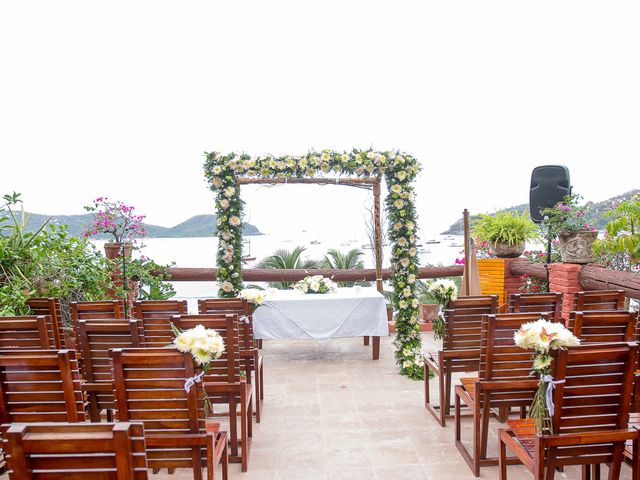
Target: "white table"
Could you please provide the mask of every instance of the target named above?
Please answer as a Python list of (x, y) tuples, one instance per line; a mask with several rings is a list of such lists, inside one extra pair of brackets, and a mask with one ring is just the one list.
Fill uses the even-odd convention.
[(305, 294), (296, 290), (278, 290), (265, 298), (264, 303), (256, 309), (253, 315), (254, 336), (258, 339), (326, 339), (340, 337), (373, 337), (373, 359), (379, 359), (379, 337), (389, 335), (385, 299), (375, 288), (355, 288), (340, 288), (335, 292), (323, 294)]

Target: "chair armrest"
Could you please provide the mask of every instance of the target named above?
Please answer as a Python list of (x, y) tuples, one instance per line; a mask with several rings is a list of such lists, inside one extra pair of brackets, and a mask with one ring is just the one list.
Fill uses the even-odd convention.
[(623, 442), (629, 440), (639, 439), (640, 432), (634, 428), (628, 429), (617, 429), (588, 432), (584, 432), (573, 434), (543, 435), (537, 435), (544, 447), (553, 447), (575, 445), (586, 445), (613, 442)]

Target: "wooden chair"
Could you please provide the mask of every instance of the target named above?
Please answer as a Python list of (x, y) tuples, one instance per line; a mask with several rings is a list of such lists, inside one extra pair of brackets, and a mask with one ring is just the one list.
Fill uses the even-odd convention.
[(185, 380), (195, 375), (194, 361), (189, 353), (181, 353), (172, 348), (135, 349), (114, 349), (110, 351), (113, 368), (114, 389), (118, 421), (127, 422), (132, 421), (143, 422), (148, 464), (156, 473), (162, 468), (168, 468), (170, 473), (176, 468), (192, 468), (195, 480), (202, 480), (202, 467), (207, 467), (207, 478), (213, 480), (215, 466), (221, 463), (223, 479), (227, 480), (227, 432), (206, 432), (201, 389), (196, 385), (187, 392), (184, 387)]
[[(479, 378), (461, 378), (462, 384), (455, 387), (455, 444), (476, 477), (480, 475), (480, 466), (498, 465), (498, 458), (487, 458), (488, 429), (491, 408), (506, 412), (513, 407), (520, 407), (522, 416), (531, 403), (537, 386), (537, 380), (531, 379), (532, 355), (530, 351), (524, 350), (514, 345), (514, 334), (524, 323), (535, 321), (541, 318), (550, 319), (550, 313), (509, 313), (486, 316), (482, 332)], [(471, 453), (461, 440), (461, 402), (471, 409), (473, 418), (473, 440)]]
[(75, 350), (1, 350), (0, 355), (0, 424), (11, 423), (56, 422), (80, 422), (85, 421), (83, 396), (81, 390)]
[(0, 317), (0, 349), (43, 349), (47, 350), (51, 348), (51, 343), (46, 316), (41, 315), (39, 316), (18, 316)]
[[(526, 420), (509, 420), (509, 429), (500, 429), (500, 480), (507, 480), (506, 449), (510, 450), (537, 479), (553, 480), (556, 469), (571, 465), (583, 465), (583, 479), (590, 479), (589, 464), (599, 479), (599, 465), (605, 463), (609, 465), (609, 480), (619, 479), (625, 443), (632, 442), (636, 460), (638, 457), (638, 430), (628, 427), (630, 402), (634, 371), (638, 361), (637, 344), (633, 343), (585, 345), (553, 352), (552, 375), (557, 383), (553, 392), (555, 411), (551, 420), (554, 434), (537, 433), (531, 422)], [(638, 460), (633, 463), (633, 478), (638, 478)]]
[[(229, 438), (230, 446), (229, 461), (242, 463), (242, 471), (247, 471), (250, 445), (249, 439), (252, 435), (252, 387), (241, 374), (241, 363), (238, 349), (237, 316), (232, 314), (224, 315), (204, 314), (198, 315), (175, 316), (171, 319), (175, 325), (183, 331), (199, 325), (218, 331), (225, 343), (225, 351), (219, 359), (213, 360), (204, 379), (208, 396), (214, 405), (228, 405), (228, 411), (223, 415), (228, 415), (230, 424), (229, 429)], [(240, 435), (238, 435), (238, 415), (240, 419)]]
[(52, 349), (61, 349), (65, 348), (65, 340), (62, 317), (61, 308), (58, 299), (52, 298), (30, 298), (26, 303), (30, 309), (32, 315), (43, 315), (48, 316), (47, 320), (47, 324), (49, 332), (49, 336), (52, 341), (51, 346)]
[(263, 356), (257, 347), (257, 343), (254, 337), (253, 322), (249, 303), (245, 300), (237, 298), (231, 299), (199, 299), (198, 304), (199, 314), (237, 314), (239, 319), (239, 349), (240, 355), (244, 362), (244, 367), (246, 372), (247, 382), (254, 385), (255, 410), (256, 422), (260, 424), (261, 418), (262, 403), (264, 399), (264, 367)]
[[(424, 372), (425, 406), (443, 428), (446, 424), (446, 418), (452, 418), (450, 400), (451, 396), (452, 374), (458, 372), (478, 372), (479, 366), (482, 316), (490, 314), (495, 314), (498, 310), (498, 295), (480, 297), (463, 297), (450, 302), (445, 312), (447, 327), (447, 335), (443, 342), (443, 349), (435, 353), (427, 353), (424, 358)], [(439, 405), (431, 404), (429, 381), (431, 371), (439, 377)]]
[(148, 477), (143, 428), (141, 424), (123, 422), (115, 424), (56, 424), (48, 423), (11, 425), (6, 432), (5, 446), (9, 457), (8, 464), (11, 480), (46, 480), (56, 478), (91, 479), (117, 479), (146, 480)]
[(585, 291), (577, 292), (574, 297), (573, 311), (579, 311), (602, 310), (620, 310), (624, 309), (625, 299), (625, 295), (623, 290), (595, 290), (591, 291)]
[(164, 347), (171, 344), (174, 338), (170, 325), (170, 320), (173, 315), (182, 315), (187, 314), (187, 301), (169, 300), (162, 301), (158, 300), (135, 301), (133, 311), (134, 317), (142, 321), (142, 326), (144, 333), (144, 347)]
[(569, 327), (573, 332), (575, 336), (581, 339), (582, 344), (589, 343), (602, 343), (625, 342), (635, 341), (636, 317), (636, 313), (623, 310), (593, 310), (582, 312), (571, 312), (571, 316), (569, 322)]
[(527, 312), (546, 313), (550, 313), (550, 320), (555, 322), (560, 320), (562, 312), (562, 293), (531, 293), (529, 294), (511, 294), (509, 297), (509, 305), (508, 309), (509, 313), (523, 313)]
[(106, 408), (107, 414), (107, 421), (112, 421), (112, 411), (115, 407), (114, 403), (112, 375), (110, 363), (109, 350), (113, 348), (140, 348), (138, 326), (136, 320), (114, 320), (104, 321), (79, 320), (78, 325), (79, 334), (78, 343), (83, 361), (82, 374), (84, 381), (82, 388), (87, 394), (89, 403), (89, 414), (91, 422), (100, 422), (100, 412)]

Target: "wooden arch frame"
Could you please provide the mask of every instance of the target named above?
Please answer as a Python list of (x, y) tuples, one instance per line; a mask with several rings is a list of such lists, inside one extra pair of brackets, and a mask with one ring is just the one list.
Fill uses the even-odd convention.
[(219, 240), (217, 255), (217, 277), (220, 284), (219, 297), (236, 297), (242, 288), (242, 221), (243, 203), (240, 197), (240, 186), (244, 184), (332, 184), (358, 186), (371, 185), (374, 191), (374, 228), (376, 256), (376, 286), (382, 291), (380, 199), (381, 180), (383, 176), (389, 192), (385, 201), (389, 222), (388, 238), (392, 243), (391, 259), (394, 309), (396, 324), (395, 355), (401, 373), (415, 379), (422, 378), (423, 370), (416, 286), (418, 270), (415, 197), (412, 184), (420, 168), (415, 158), (408, 154), (395, 151), (354, 150), (350, 152), (340, 152), (325, 150), (300, 156), (271, 156), (253, 157), (247, 154), (207, 152), (204, 167), (205, 175), (216, 197), (217, 233)]

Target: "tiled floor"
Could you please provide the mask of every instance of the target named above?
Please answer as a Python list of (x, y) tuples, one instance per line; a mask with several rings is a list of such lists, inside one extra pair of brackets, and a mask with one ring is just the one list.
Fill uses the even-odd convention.
[[(355, 480), (470, 479), (474, 478), (454, 444), (453, 421), (442, 429), (423, 407), (423, 384), (399, 376), (393, 357), (392, 336), (381, 340), (381, 360), (371, 361), (371, 347), (364, 347), (361, 339), (345, 339), (326, 341), (269, 341), (264, 343), (265, 367), (265, 398), (262, 422), (255, 425), (248, 472), (242, 474), (239, 464), (230, 464), (230, 480), (338, 480), (342, 479)], [(192, 471), (183, 470), (168, 476), (165, 471), (149, 477), (154, 480), (167, 479), (180, 480), (192, 478)], [(509, 479), (518, 480), (532, 478), (521, 466), (509, 467)], [(490, 455), (496, 452), (498, 422), (491, 420)], [(579, 479), (578, 469), (572, 468), (556, 475), (556, 479)], [(480, 478), (498, 479), (497, 467), (483, 467)], [(436, 346), (430, 333), (425, 333), (425, 350), (434, 350)], [(470, 438), (470, 419), (466, 419), (462, 438)], [(630, 478), (630, 469), (624, 466), (622, 478)], [(432, 379), (432, 391), (436, 393), (436, 382)]]

